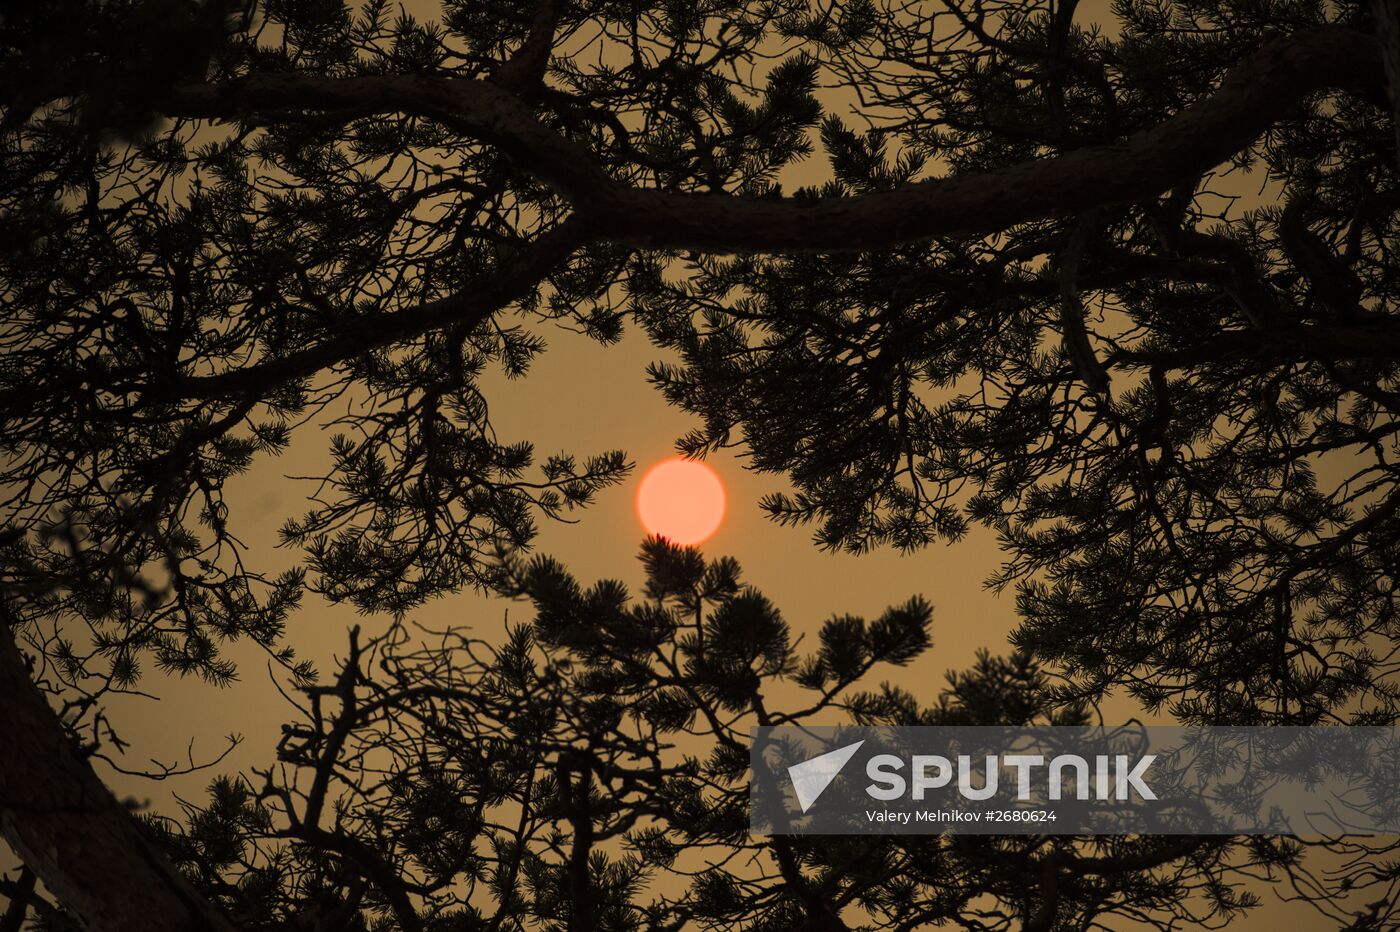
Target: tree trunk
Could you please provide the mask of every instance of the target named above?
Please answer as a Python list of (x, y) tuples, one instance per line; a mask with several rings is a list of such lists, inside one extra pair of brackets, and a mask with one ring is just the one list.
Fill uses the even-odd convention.
[(86, 928), (98, 932), (234, 932), (231, 924), (207, 903), (155, 848), (131, 816), (80, 755), (32, 679), (7, 624), (0, 624), (0, 773), (0, 833), (59, 902)]
[(1388, 92), (1391, 103), (1397, 149), (1396, 155), (1400, 158), (1400, 0), (1372, 0), (1372, 9), (1376, 24), (1376, 29), (1387, 79)]

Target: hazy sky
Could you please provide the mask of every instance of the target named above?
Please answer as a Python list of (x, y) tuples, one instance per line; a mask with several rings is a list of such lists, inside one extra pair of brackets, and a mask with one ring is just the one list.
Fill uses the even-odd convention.
[[(708, 556), (732, 555), (745, 567), (745, 579), (774, 600), (796, 633), (812, 633), (831, 614), (874, 615), (919, 593), (934, 605), (933, 649), (907, 668), (876, 668), (871, 683), (887, 677), (932, 700), (947, 671), (970, 666), (979, 647), (1005, 653), (1007, 635), (1014, 624), (1014, 591), (995, 596), (982, 584), (1001, 564), (994, 534), (978, 527), (956, 545), (938, 545), (908, 556), (886, 548), (860, 557), (817, 550), (808, 527), (781, 527), (769, 521), (756, 505), (761, 495), (786, 488), (782, 477), (752, 474), (734, 457), (723, 453), (709, 460), (727, 488), (730, 508), (718, 532), (702, 546)], [(539, 460), (560, 450), (582, 455), (622, 448), (636, 466), (627, 483), (607, 490), (570, 525), (542, 519), (536, 550), (559, 558), (585, 586), (601, 578), (619, 578), (635, 589), (642, 579), (636, 554), (644, 534), (633, 506), (638, 482), (650, 466), (673, 455), (675, 439), (698, 424), (670, 406), (645, 380), (647, 363), (666, 357), (634, 326), (619, 344), (605, 348), (575, 333), (540, 325), (549, 346), (523, 380), (489, 375), (482, 385), (501, 441), (532, 440)], [(226, 763), (233, 768), (270, 762), (286, 705), (268, 680), (265, 657), (247, 645), (233, 645), (229, 655), (241, 659), (239, 683), (223, 691), (196, 681), (175, 681), (152, 669), (140, 686), (162, 700), (128, 699), (114, 703), (113, 719), (136, 750), (134, 764), (152, 755), (168, 761), (184, 757), (190, 734), (198, 735), (197, 759), (219, 751), (218, 735), (237, 732), (248, 738), (243, 748)], [(301, 552), (277, 547), (277, 530), (288, 517), (303, 515), (316, 483), (286, 478), (324, 474), (330, 433), (308, 424), (299, 430), (287, 455), (258, 461), (251, 472), (228, 483), (229, 524), (248, 547), (249, 564), (268, 573), (297, 563)], [(357, 621), (370, 633), (383, 628), (384, 618), (361, 618), (350, 606), (332, 606), (310, 594), (288, 628), (287, 642), (328, 671), (330, 657), (344, 649), (346, 628)], [(501, 633), (506, 617), (529, 618), (529, 606), (467, 592), (433, 602), (411, 616), (433, 626), (466, 625), (487, 641)], [(819, 153), (785, 170), (781, 179), (786, 187), (820, 183), (829, 177), (827, 160)], [(421, 20), (437, 19), (440, 5), (432, 0), (414, 0), (403, 7)], [(828, 109), (845, 113), (855, 97), (841, 87), (825, 92)], [(1107, 4), (1094, 0), (1079, 6), (1078, 22), (1099, 18)], [(120, 782), (139, 795), (160, 800), (159, 787)], [(1105, 708), (1105, 718), (1121, 721), (1132, 708), (1122, 702)], [(344, 412), (344, 402), (325, 411), (322, 422)]]
[[(756, 505), (762, 495), (785, 488), (781, 477), (752, 474), (734, 457), (723, 454), (710, 460), (728, 490), (729, 506), (725, 521), (703, 548), (709, 556), (732, 555), (745, 567), (745, 578), (777, 603), (795, 632), (812, 634), (833, 613), (876, 615), (886, 606), (920, 593), (934, 604), (933, 648), (908, 668), (877, 668), (871, 682), (887, 677), (915, 691), (926, 701), (934, 698), (947, 670), (967, 667), (981, 646), (1003, 653), (1014, 619), (1014, 592), (995, 597), (984, 584), (1002, 560), (991, 532), (978, 528), (957, 545), (938, 545), (906, 557), (886, 548), (860, 557), (822, 552), (811, 543), (810, 528), (782, 528), (767, 520)], [(513, 381), (491, 376), (484, 388), (501, 441), (532, 440), (538, 460), (561, 450), (583, 455), (620, 447), (636, 467), (626, 484), (607, 490), (570, 525), (542, 520), (536, 550), (559, 558), (586, 586), (599, 578), (619, 578), (635, 590), (642, 576), (636, 554), (643, 535), (633, 506), (637, 485), (648, 467), (672, 455), (675, 439), (697, 425), (667, 404), (645, 381), (645, 365), (664, 356), (634, 327), (618, 346), (602, 347), (580, 336), (541, 326), (550, 345), (526, 378)], [(227, 772), (270, 763), (287, 707), (269, 681), (265, 658), (244, 644), (229, 650), (241, 662), (239, 683), (222, 690), (194, 680), (174, 681), (152, 669), (140, 686), (161, 700), (129, 698), (114, 702), (111, 717), (134, 749), (125, 763), (138, 767), (151, 755), (171, 763), (183, 758), (192, 735), (196, 760), (220, 752), (220, 734), (241, 733), (247, 741), (219, 770)], [(330, 434), (310, 425), (300, 429), (287, 456), (259, 461), (252, 472), (229, 482), (230, 525), (249, 548), (249, 564), (269, 573), (300, 561), (300, 550), (276, 548), (277, 530), (287, 517), (303, 514), (315, 483), (285, 478), (322, 472)], [(350, 606), (331, 606), (310, 593), (289, 626), (287, 641), (326, 672), (329, 658), (344, 651), (346, 627), (358, 621), (371, 634), (387, 624), (384, 618), (359, 616)], [(465, 592), (434, 602), (411, 616), (435, 626), (469, 626), (483, 640), (498, 640), (507, 616), (527, 620), (530, 606)], [(116, 777), (113, 786), (166, 810), (169, 789), (198, 799), (206, 775), (159, 784)], [(811, 181), (826, 176), (825, 160), (817, 156), (789, 179)], [(1104, 710), (1109, 720), (1121, 721), (1131, 708), (1121, 703)], [(1251, 920), (1250, 927), (1269, 921), (1267, 911)], [(436, 4), (415, 3), (409, 8), (436, 9)], [(1305, 924), (1315, 916), (1293, 912)]]
[[(945, 671), (970, 665), (979, 646), (1002, 652), (1014, 620), (1013, 592), (995, 597), (981, 585), (1001, 560), (992, 534), (977, 528), (962, 542), (903, 556), (886, 548), (860, 557), (818, 551), (805, 528), (781, 528), (767, 520), (755, 503), (762, 494), (783, 487), (780, 477), (755, 475), (727, 454), (711, 460), (730, 492), (728, 514), (717, 534), (701, 548), (710, 556), (733, 555), (745, 566), (745, 578), (774, 600), (796, 632), (813, 634), (831, 613), (878, 614), (885, 606), (921, 592), (934, 604), (933, 648), (908, 668), (876, 668), (871, 683), (886, 677), (931, 700), (942, 685)], [(559, 557), (585, 585), (601, 578), (621, 578), (635, 591), (642, 577), (635, 555), (643, 536), (633, 505), (637, 486), (647, 466), (673, 455), (672, 444), (691, 425), (687, 416), (671, 408), (645, 381), (645, 365), (659, 354), (635, 328), (621, 344), (606, 349), (581, 337), (559, 332), (528, 378), (489, 386), (496, 427), (502, 440), (530, 437), (542, 456), (560, 449), (583, 453), (621, 447), (638, 466), (625, 484), (606, 491), (574, 524), (543, 522), (537, 551)], [(162, 699), (119, 701), (114, 718), (135, 749), (127, 765), (135, 766), (153, 754), (171, 763), (184, 757), (190, 737), (196, 735), (195, 755), (205, 759), (222, 749), (219, 737), (236, 731), (247, 739), (216, 771), (229, 772), (275, 763), (274, 748), (288, 709), (270, 681), (262, 656), (244, 645), (230, 652), (242, 660), (239, 682), (223, 690), (193, 680), (173, 681), (153, 671), (140, 685)], [(328, 435), (305, 429), (287, 455), (229, 483), (232, 521), (257, 562), (268, 569), (292, 564), (300, 552), (276, 547), (276, 530), (288, 514), (304, 509), (312, 484), (282, 477), (309, 474), (321, 466)], [(290, 625), (287, 641), (319, 662), (344, 651), (346, 627), (357, 622), (368, 632), (381, 630), (386, 620), (309, 597)], [(412, 616), (436, 626), (467, 625), (486, 641), (498, 640), (506, 618), (529, 619), (529, 604), (464, 593), (434, 601)], [(198, 802), (208, 774), (173, 779), (163, 784), (108, 775), (113, 786), (169, 814), (172, 792)], [(1265, 905), (1231, 927), (1312, 929), (1320, 917), (1304, 904), (1281, 902), (1278, 889), (1264, 891)], [(1121, 701), (1105, 707), (1105, 719), (1120, 721), (1133, 710)]]
[[(906, 557), (887, 549), (860, 556), (822, 552), (811, 543), (809, 528), (778, 527), (756, 506), (761, 494), (784, 488), (782, 477), (753, 474), (736, 458), (723, 453), (709, 461), (726, 486), (729, 501), (724, 523), (702, 548), (708, 556), (732, 555), (744, 566), (746, 579), (774, 600), (797, 633), (812, 632), (832, 613), (876, 615), (886, 606), (920, 593), (935, 605), (934, 648), (909, 667), (875, 671), (931, 695), (948, 668), (970, 665), (979, 646), (1003, 651), (1013, 620), (1013, 594), (996, 597), (981, 586), (1000, 561), (993, 535), (979, 529), (954, 546), (937, 546)], [(643, 578), (636, 554), (644, 535), (635, 511), (635, 491), (647, 467), (672, 455), (675, 438), (695, 425), (646, 383), (645, 366), (662, 355), (634, 327), (620, 345), (604, 347), (568, 332), (556, 331), (532, 372), (521, 380), (491, 379), (486, 389), (500, 440), (531, 439), (540, 457), (562, 450), (583, 454), (621, 447), (637, 467), (624, 484), (607, 490), (571, 524), (542, 520), (537, 551), (557, 557), (586, 585), (600, 578), (620, 578), (635, 590)], [(269, 762), (286, 706), (270, 684), (260, 654), (245, 645), (232, 650), (241, 659), (240, 682), (224, 690), (192, 680), (178, 681), (151, 670), (141, 686), (162, 699), (120, 701), (114, 716), (124, 735), (140, 753), (168, 759), (184, 755), (190, 733), (198, 735), (197, 754), (215, 751), (219, 735), (239, 731), (249, 740), (237, 758), (240, 765)], [(291, 565), (302, 556), (296, 548), (277, 548), (277, 529), (288, 516), (303, 512), (315, 483), (285, 477), (312, 475), (323, 467), (329, 433), (308, 425), (298, 434), (288, 455), (259, 462), (250, 473), (229, 482), (230, 523), (249, 549), (250, 563), (268, 571)], [(387, 621), (309, 595), (289, 626), (287, 641), (319, 664), (344, 648), (346, 627), (358, 621), (368, 633), (380, 630)], [(432, 602), (410, 616), (435, 626), (467, 625), (487, 641), (497, 639), (506, 618), (528, 619), (529, 605), (467, 592)], [(149, 784), (133, 792), (150, 794)]]
[[(1014, 620), (1014, 592), (995, 598), (982, 584), (1000, 563), (994, 535), (978, 528), (954, 547), (937, 546), (906, 557), (887, 549), (860, 556), (822, 552), (812, 544), (810, 528), (778, 527), (756, 506), (761, 495), (786, 488), (781, 476), (760, 476), (745, 470), (741, 459), (722, 454), (709, 459), (728, 491), (728, 513), (718, 532), (701, 547), (708, 556), (732, 555), (744, 565), (746, 581), (762, 590), (779, 607), (796, 633), (814, 632), (832, 613), (877, 615), (887, 606), (921, 593), (935, 605), (934, 648), (908, 668), (876, 669), (872, 683), (885, 675), (932, 698), (948, 669), (969, 666), (980, 646), (1003, 652)], [(649, 466), (674, 455), (675, 440), (699, 424), (667, 403), (646, 381), (647, 364), (666, 357), (639, 328), (630, 326), (620, 344), (605, 348), (584, 337), (546, 324), (535, 328), (550, 344), (523, 380), (489, 374), (482, 385), (500, 441), (532, 440), (537, 462), (558, 451), (584, 455), (622, 448), (635, 467), (626, 484), (606, 490), (569, 525), (542, 519), (536, 550), (560, 559), (585, 586), (601, 578), (619, 578), (635, 590), (642, 579), (636, 554), (644, 534), (635, 512), (636, 488)], [(218, 735), (238, 731), (249, 741), (228, 764), (264, 764), (270, 760), (286, 705), (271, 686), (259, 652), (236, 645), (230, 653), (242, 659), (239, 684), (223, 692), (196, 682), (173, 682), (152, 671), (142, 686), (163, 700), (119, 702), (114, 718), (137, 748), (168, 758), (184, 756), (191, 731), (201, 736), (196, 750), (216, 751)], [(250, 473), (227, 483), (230, 525), (249, 548), (251, 563), (268, 572), (295, 564), (301, 552), (277, 547), (277, 530), (288, 517), (304, 514), (316, 483), (285, 478), (325, 474), (330, 433), (308, 425), (296, 434), (290, 452), (275, 460), (260, 460)], [(288, 630), (287, 641), (319, 664), (344, 648), (346, 628), (357, 621), (370, 633), (387, 623), (309, 595)], [(529, 605), (467, 592), (436, 601), (410, 616), (434, 626), (467, 625), (488, 641), (500, 633), (507, 617), (529, 618)], [(827, 159), (819, 153), (783, 172), (785, 187), (817, 184), (829, 178)], [(440, 18), (437, 0), (413, 0), (402, 7), (421, 21)], [(845, 112), (855, 97), (840, 87), (825, 92), (827, 108)], [(329, 409), (322, 421), (344, 413), (344, 404)]]

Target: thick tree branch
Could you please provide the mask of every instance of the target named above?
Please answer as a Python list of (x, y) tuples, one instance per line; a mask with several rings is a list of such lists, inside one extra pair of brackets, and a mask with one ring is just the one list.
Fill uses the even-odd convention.
[(1302, 200), (1295, 198), (1284, 208), (1277, 227), (1279, 242), (1288, 258), (1310, 285), (1313, 295), (1335, 320), (1345, 321), (1361, 319), (1367, 315), (1358, 303), (1363, 287), (1355, 273), (1336, 257), (1328, 246), (1307, 227)]
[(1394, 156), (1400, 160), (1400, 0), (1372, 0), (1371, 5), (1376, 24), (1377, 34), (1387, 80), (1388, 95), (1391, 102), (1397, 151)]
[(555, 32), (566, 5), (562, 0), (545, 0), (540, 4), (528, 35), (514, 56), (493, 73), (490, 79), (501, 87), (527, 99), (536, 95), (542, 84), (554, 46)]
[(812, 201), (679, 193), (633, 187), (608, 179), (587, 148), (548, 129), (526, 103), (492, 82), (428, 76), (379, 76), (338, 79), (307, 75), (260, 75), (214, 85), (190, 85), (175, 90), (162, 108), (167, 115), (181, 117), (271, 119), (276, 113), (333, 110), (355, 115), (395, 112), (431, 117), (503, 150), (520, 166), (568, 197), (587, 220), (594, 239), (648, 248), (676, 248), (718, 252), (819, 252), (881, 248), (942, 235), (975, 235), (1039, 218), (1150, 198), (1233, 157), (1311, 94), (1325, 89), (1369, 87), (1385, 79), (1381, 51), (1376, 38), (1347, 29), (1325, 28), (1301, 32), (1266, 43), (1229, 72), (1215, 93), (1171, 118), (1116, 145), (1090, 147), (997, 170), (918, 183), (888, 192)]
[(431, 118), (507, 153), (519, 167), (537, 176), (577, 204), (587, 203), (614, 184), (596, 164), (587, 148), (559, 135), (540, 122), (531, 106), (493, 81), (422, 75), (393, 75), (338, 78), (307, 74), (263, 74), (215, 84), (185, 85), (174, 90), (161, 108), (167, 116), (274, 122), (280, 115), (332, 111), (344, 120), (394, 112)]
[(1060, 311), (1063, 347), (1078, 376), (1094, 394), (1102, 396), (1108, 392), (1110, 378), (1108, 372), (1095, 354), (1085, 323), (1085, 310), (1079, 291), (1079, 272), (1083, 255), (1094, 229), (1092, 213), (1079, 218), (1065, 248), (1061, 253), (1060, 286)]
[(1262, 330), (1274, 329), (1284, 322), (1285, 315), (1272, 288), (1260, 275), (1253, 256), (1245, 245), (1225, 235), (1204, 233), (1182, 223), (1182, 216), (1194, 193), (1194, 185), (1183, 185), (1174, 191), (1166, 209), (1150, 209), (1149, 217), (1156, 233), (1166, 247), (1184, 257), (1195, 257), (1219, 261), (1230, 273), (1222, 287), (1239, 307), (1247, 320), (1256, 328)]
[(32, 681), (7, 623), (0, 622), (0, 707), (5, 713), (5, 749), (0, 755), (0, 833), (60, 903), (93, 932), (187, 932), (194, 929), (229, 932), (233, 929), (151, 844), (128, 813), (75, 750), (63, 728)]
[(405, 932), (420, 932), (424, 927), (397, 867), (384, 859), (370, 846), (354, 836), (302, 824), (289, 829), (284, 833), (285, 837), (298, 839), (326, 851), (340, 855), (356, 866), (370, 883), (374, 884), (384, 896), (400, 928)]
[(1107, 360), (1108, 366), (1159, 367), (1166, 369), (1186, 369), (1233, 359), (1249, 358), (1264, 363), (1288, 360), (1400, 359), (1400, 328), (1378, 321), (1354, 326), (1292, 326), (1269, 331), (1235, 330), (1210, 335), (1208, 342), (1172, 349), (1142, 349), (1122, 350), (1112, 353)]
[[(530, 107), (497, 83), (425, 76), (382, 76), (338, 79), (307, 75), (262, 75), (219, 84), (182, 87), (166, 103), (170, 115), (213, 118), (260, 117), (319, 109), (354, 115), (407, 111), (443, 121), (503, 149), (525, 169), (553, 185), (576, 206), (577, 216), (544, 236), (496, 281), (405, 311), (352, 325), (335, 338), (283, 357), (215, 375), (184, 377), (171, 386), (177, 397), (199, 399), (257, 391), (266, 386), (309, 376), (341, 360), (449, 325), (470, 327), (523, 295), (582, 244), (596, 240), (721, 251), (820, 251), (879, 247), (935, 235), (983, 232), (1039, 217), (1152, 196), (1199, 174), (1245, 147), (1307, 94), (1332, 86), (1360, 85), (1382, 79), (1381, 56), (1374, 38), (1347, 30), (1324, 28), (1270, 42), (1230, 72), (1215, 95), (1117, 146), (1094, 147), (997, 171), (920, 183), (892, 192), (811, 202), (684, 194), (631, 188), (608, 179), (584, 147), (544, 127)], [(553, 20), (542, 12), (531, 39), (553, 29)]]
[(469, 330), (512, 302), (521, 299), (585, 240), (581, 222), (571, 219), (540, 237), (517, 261), (488, 282), (479, 282), (452, 295), (415, 308), (361, 321), (349, 321), (337, 336), (300, 351), (243, 368), (212, 375), (185, 377), (175, 381), (172, 389), (179, 398), (200, 399), (257, 391), (286, 381), (308, 377), (337, 362), (450, 325)]
[(591, 767), (585, 751), (573, 758), (561, 760), (558, 776), (562, 805), (573, 831), (573, 836), (567, 863), (567, 876), (570, 903), (568, 921), (569, 932), (592, 932), (596, 922), (590, 865), (590, 860), (595, 840), (595, 828), (590, 810), (591, 780)]

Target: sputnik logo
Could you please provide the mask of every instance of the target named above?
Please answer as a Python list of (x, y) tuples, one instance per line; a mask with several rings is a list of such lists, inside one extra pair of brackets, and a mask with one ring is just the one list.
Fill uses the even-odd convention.
[(801, 811), (805, 814), (840, 773), (845, 766), (865, 742), (862, 740), (789, 767), (788, 771)]

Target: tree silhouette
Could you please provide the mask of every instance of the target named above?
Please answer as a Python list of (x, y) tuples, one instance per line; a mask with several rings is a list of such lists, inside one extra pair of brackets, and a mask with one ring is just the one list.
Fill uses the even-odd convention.
[[(431, 24), (386, 3), (65, 0), (6, 11), (0, 21), (0, 275), (6, 307), (0, 368), (0, 444), (5, 460), (0, 682), (13, 754), (0, 755), (0, 828), (51, 893), (89, 927), (217, 927), (215, 880), (238, 861), (197, 835), (267, 818), (268, 799), (224, 783), (179, 857), (186, 879), (147, 849), (83, 760), (115, 739), (101, 714), (106, 693), (135, 684), (145, 665), (225, 683), (234, 672), (218, 645), (250, 637), (317, 695), (284, 633), (305, 589), (396, 616), (463, 586), (509, 591), (538, 521), (585, 505), (629, 468), (621, 451), (538, 459), (528, 441), (497, 438), (480, 380), (491, 369), (521, 376), (556, 328), (611, 343), (631, 321), (680, 358), (652, 371), (661, 391), (702, 423), (682, 444), (694, 454), (734, 444), (795, 489), (765, 503), (778, 520), (814, 524), (821, 546), (919, 548), (985, 523), (1001, 534), (1008, 560), (996, 583), (1017, 588), (1017, 646), (1067, 677), (1034, 708), (1071, 707), (1116, 687), (1187, 722), (1302, 723), (1396, 721), (1394, 569), (1400, 562), (1394, 237), (1400, 61), (1395, 3), (1120, 1), (1095, 18), (1065, 2), (667, 4), (444, 2)], [(1071, 927), (1094, 909), (1169, 910), (1183, 891), (1143, 877), (1150, 844), (1094, 862), (996, 840), (917, 852), (950, 873), (928, 887), (929, 917), (963, 915), (971, 896), (1041, 871), (1033, 908), (1006, 892), (1006, 922)], [(283, 532), (306, 553), (303, 568), (273, 576), (229, 532), (225, 481), (285, 449), (295, 428), (337, 400), (354, 399), (317, 504)], [(657, 909), (730, 908), (722, 922), (830, 922), (847, 902), (888, 912), (919, 877), (911, 855), (885, 878), (846, 877), (846, 842), (792, 852), (779, 894), (719, 886)], [(269, 879), (261, 923), (302, 893), (355, 902), (401, 926), (445, 898), (431, 849), (371, 851), (382, 873), (410, 862), (418, 881), (371, 876), (353, 826), (339, 850), (287, 836), (296, 871)], [(597, 923), (636, 921), (635, 870), (600, 847), (597, 869), (545, 858), (498, 915), (583, 909)], [(581, 762), (556, 770), (558, 832), (614, 832)], [(463, 671), (476, 690), (508, 656), (561, 650), (596, 665), (584, 646), (552, 641), (544, 609), (528, 644), (512, 642)], [(387, 690), (353, 672), (364, 650), (431, 680), (437, 662), (386, 636), (350, 653), (344, 689)], [(717, 709), (745, 684), (720, 667), (684, 675)], [(332, 741), (314, 721), (282, 750), (313, 772)], [(1225, 848), (1163, 853), (1204, 888)], [(786, 173), (818, 152), (831, 180), (794, 191)], [(1292, 867), (1296, 845), (1259, 842), (1247, 857)], [(263, 832), (318, 822), (288, 802)], [(416, 816), (370, 805), (360, 817), (408, 827)], [(1387, 896), (1352, 924), (1381, 929), (1392, 915)], [(111, 906), (139, 889), (147, 900), (136, 913)], [(500, 725), (474, 697), (460, 711)], [(974, 680), (1010, 675), (989, 660)]]
[(1083, 724), (1088, 716), (1057, 702), (1048, 680), (1027, 656), (982, 659), (928, 704), (889, 683), (866, 689), (861, 682), (883, 665), (908, 663), (928, 648), (931, 610), (920, 598), (887, 610), (875, 620), (836, 615), (822, 625), (810, 650), (801, 651), (776, 606), (740, 580), (739, 565), (651, 539), (642, 549), (648, 577), (640, 600), (612, 580), (585, 589), (550, 559), (520, 566), (515, 585), (535, 605), (535, 618), (492, 645), (455, 629), (428, 635), (398, 626), (364, 644), (355, 630), (335, 682), (309, 688), (299, 721), (285, 727), (276, 767), (212, 785), (208, 803), (162, 825), (174, 859), (241, 928), (347, 928), (354, 919), (409, 930), (537, 927), (548, 929), (726, 928), (777, 929), (910, 928), (947, 921), (983, 928), (1082, 928), (1151, 911), (1155, 923), (1235, 915), (1249, 895), (1240, 889), (1249, 870), (1288, 864), (1288, 842), (1186, 837), (749, 837), (749, 729), (756, 725), (817, 723), (835, 714), (867, 724)]

